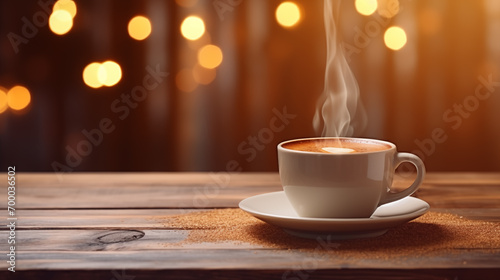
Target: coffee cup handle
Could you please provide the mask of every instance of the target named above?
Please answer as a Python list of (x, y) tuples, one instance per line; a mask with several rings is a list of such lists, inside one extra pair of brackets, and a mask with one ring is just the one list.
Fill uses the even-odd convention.
[(410, 187), (402, 191), (396, 193), (392, 193), (388, 192), (385, 197), (381, 199), (380, 205), (395, 201), (403, 198), (409, 196), (415, 192), (421, 184), (424, 178), (426, 172), (425, 167), (422, 160), (417, 156), (410, 153), (400, 152), (396, 154), (394, 160), (394, 168), (397, 168), (401, 163), (405, 162), (409, 162), (413, 164), (416, 168), (417, 176), (415, 180)]

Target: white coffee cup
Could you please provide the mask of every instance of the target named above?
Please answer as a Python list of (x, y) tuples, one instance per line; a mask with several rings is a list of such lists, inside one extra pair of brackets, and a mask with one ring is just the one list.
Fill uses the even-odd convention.
[[(287, 197), (298, 215), (303, 217), (324, 218), (367, 218), (371, 216), (378, 206), (401, 199), (414, 193), (421, 184), (425, 174), (425, 168), (422, 160), (415, 155), (410, 153), (397, 152), (395, 145), (389, 142), (371, 139), (341, 137), (333, 138), (311, 138), (297, 139), (283, 142), (278, 145), (278, 158), (280, 179)], [(392, 184), (395, 170), (402, 162), (410, 162), (416, 167), (417, 177), (410, 187), (398, 193), (391, 193), (390, 188)], [(308, 144), (314, 144), (318, 150), (299, 150), (302, 144), (304, 149)]]

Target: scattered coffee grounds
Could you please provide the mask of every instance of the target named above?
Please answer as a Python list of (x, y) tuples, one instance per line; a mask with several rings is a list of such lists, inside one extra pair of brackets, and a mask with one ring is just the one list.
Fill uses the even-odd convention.
[(220, 243), (225, 242), (249, 244), (260, 247), (280, 249), (296, 249), (325, 254), (333, 254), (337, 257), (379, 258), (390, 259), (404, 256), (432, 254), (432, 253), (447, 254), (464, 250), (482, 249), (499, 251), (500, 247), (500, 223), (471, 220), (464, 217), (446, 213), (430, 212), (408, 223), (393, 228), (380, 237), (349, 240), (336, 240), (325, 238), (321, 240), (313, 240), (300, 238), (289, 235), (280, 228), (261, 221), (239, 209), (219, 209), (215, 210), (204, 211), (169, 217), (163, 222), (166, 227), (190, 230), (189, 237), (175, 245), (180, 246), (196, 243)]

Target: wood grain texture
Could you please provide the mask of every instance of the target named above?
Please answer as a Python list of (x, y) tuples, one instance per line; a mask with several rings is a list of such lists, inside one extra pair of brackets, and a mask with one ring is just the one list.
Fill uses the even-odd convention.
[[(136, 209), (131, 210), (125, 209), (112, 209), (100, 210), (96, 209), (88, 210), (84, 209), (80, 210), (72, 210), (59, 209), (55, 210), (20, 210), (16, 212), (19, 219), (18, 229), (119, 229), (123, 228), (146, 229), (165, 229), (164, 224), (160, 222), (168, 218), (169, 216), (202, 211), (208, 211), (205, 209)], [(0, 230), (4, 229), (8, 220), (0, 220)]]
[[(93, 250), (79, 250), (75, 251), (53, 250), (19, 251), (19, 271), (41, 269), (72, 270), (85, 269), (89, 270), (114, 269), (142, 269), (146, 270), (183, 269), (237, 269), (254, 270), (269, 269), (290, 270), (292, 274), (297, 271), (315, 271), (325, 269), (391, 269), (395, 270), (406, 269), (493, 269), (498, 268), (490, 264), (494, 261), (500, 262), (500, 251), (492, 252), (484, 250), (478, 250), (464, 254), (435, 255), (430, 262), (418, 255), (405, 257), (403, 261), (394, 260), (390, 261), (370, 256), (362, 259), (348, 260), (330, 255), (320, 255), (298, 250), (259, 249), (247, 248), (205, 248), (160, 250), (142, 249), (135, 250), (113, 246), (114, 250), (98, 250), (98, 246)], [(8, 263), (1, 263), (0, 270), (6, 270)]]
[[(31, 278), (62, 279), (70, 274), (73, 279), (88, 279), (89, 275), (97, 275), (98, 279), (119, 279), (120, 273), (143, 279), (170, 277), (177, 279), (222, 278), (247, 278), (266, 277), (282, 279), (328, 279), (334, 276), (339, 279), (477, 279), (496, 279), (500, 270), (500, 248), (480, 249), (457, 248), (430, 256), (409, 255), (402, 259), (384, 260), (375, 256), (349, 260), (332, 254), (320, 255), (308, 251), (295, 249), (287, 250), (268, 248), (264, 246), (233, 241), (224, 242), (181, 244), (193, 230), (165, 226), (165, 220), (172, 216), (217, 208), (236, 207), (240, 200), (256, 194), (282, 190), (277, 173), (86, 173), (64, 174), (61, 181), (55, 174), (36, 173), (28, 174), (18, 173), (16, 203), (18, 221), (16, 230), (18, 271), (15, 279)], [(427, 176), (423, 185), (415, 195), (431, 204), (432, 211), (456, 214), (470, 219), (500, 223), (500, 173), (432, 173)], [(8, 232), (6, 219), (0, 219), (0, 240), (7, 240)], [(395, 189), (403, 188), (410, 183), (411, 178), (395, 177)], [(14, 279), (12, 275), (6, 274), (7, 262), (1, 262), (0, 267), (0, 279)], [(0, 208), (6, 208), (6, 191), (0, 193)], [(7, 242), (0, 245), (1, 252), (7, 251)], [(0, 180), (1, 189), (6, 189), (6, 180)]]
[[(166, 228), (165, 224), (169, 217), (181, 214), (195, 213), (202, 211), (207, 211), (210, 209), (136, 209), (130, 210), (126, 209), (84, 210), (68, 210), (59, 209), (55, 210), (19, 210), (17, 214), (19, 221), (17, 228), (21, 230), (52, 229), (97, 229), (101, 230), (124, 229), (122, 228), (139, 230), (152, 229), (179, 229), (177, 228)], [(500, 208), (483, 208), (479, 209), (475, 208), (436, 208), (431, 211), (455, 214), (469, 219), (496, 222), (500, 222)], [(7, 220), (0, 220), (0, 231), (6, 231)]]
[[(363, 258), (348, 259), (339, 255), (306, 250), (290, 250), (266, 248), (262, 245), (235, 241), (203, 243), (182, 243), (194, 230), (166, 227), (166, 221), (173, 215), (208, 211), (203, 209), (171, 210), (121, 210), (19, 210), (20, 225), (17, 230), (17, 254), (23, 267), (19, 270), (48, 269), (117, 269), (121, 268), (137, 269), (137, 263), (150, 266), (151, 256), (155, 257), (156, 263), (147, 269), (168, 269), (181, 268), (190, 269), (195, 267), (183, 263), (188, 258), (199, 265), (196, 269), (235, 269), (236, 263), (240, 264), (239, 269), (256, 269), (267, 268), (292, 269), (313, 263), (317, 269), (364, 269), (368, 268), (393, 269), (469, 268), (497, 268), (500, 261), (500, 248), (481, 249), (475, 248), (452, 248), (443, 253), (435, 252), (429, 255), (406, 255), (401, 258), (389, 259), (381, 258), (378, 252), (363, 254)], [(438, 211), (462, 216), (472, 219), (500, 222), (500, 209), (438, 209)], [(107, 251), (108, 260), (100, 263), (94, 253), (100, 254)], [(7, 240), (8, 231), (3, 229), (0, 233), (0, 240)], [(247, 254), (260, 255), (258, 259), (249, 258)], [(1, 251), (8, 251), (4, 242), (0, 247)], [(228, 255), (233, 263), (226, 261)], [(211, 257), (207, 257), (206, 252), (210, 252)], [(130, 259), (128, 255), (137, 256)]]
[[(65, 174), (60, 182), (55, 174), (17, 174), (17, 209), (33, 209), (102, 208), (203, 208), (224, 207), (237, 207), (238, 202), (249, 196), (270, 191), (277, 191), (282, 190), (277, 173), (251, 174), (231, 174), (222, 172), (218, 173), (162, 173), (122, 174), (118, 173), (110, 174), (86, 173)], [(0, 207), (6, 208), (6, 192), (1, 192), (0, 197)], [(6, 187), (7, 180), (0, 182)]]
[[(61, 179), (54, 173), (18, 173), (17, 178), (17, 209), (111, 209), (116, 208), (129, 209), (152, 208), (150, 209), (237, 207), (240, 200), (247, 197), (263, 193), (282, 190), (278, 173), (233, 173), (220, 172), (216, 173), (86, 173), (63, 174)], [(415, 195), (429, 203), (432, 207), (447, 208), (500, 208), (500, 175), (496, 173), (431, 173), (426, 176), (424, 183)], [(395, 189), (400, 189), (409, 185), (412, 179), (397, 176), (394, 183)], [(6, 192), (0, 192), (0, 208), (6, 208)], [(5, 190), (7, 181), (0, 180), (0, 186)]]

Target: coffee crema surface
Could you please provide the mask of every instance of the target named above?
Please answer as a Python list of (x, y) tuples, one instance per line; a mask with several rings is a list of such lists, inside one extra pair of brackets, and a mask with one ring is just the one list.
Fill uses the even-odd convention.
[(333, 154), (359, 153), (372, 152), (380, 151), (389, 149), (392, 147), (389, 145), (377, 142), (372, 142), (368, 140), (362, 140), (344, 139), (317, 139), (299, 140), (286, 143), (282, 145), (283, 148), (300, 151)]

